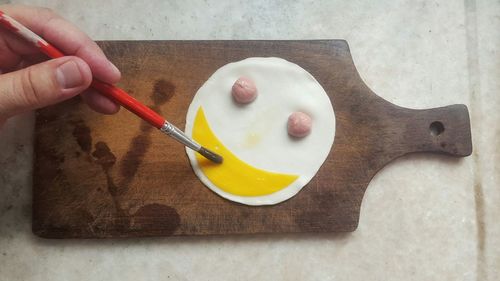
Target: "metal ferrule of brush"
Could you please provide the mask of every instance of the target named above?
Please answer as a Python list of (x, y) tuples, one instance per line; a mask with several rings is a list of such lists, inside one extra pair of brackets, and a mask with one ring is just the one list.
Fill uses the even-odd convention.
[(197, 143), (184, 134), (185, 133), (172, 124), (167, 121), (165, 121), (165, 122), (161, 129), (160, 130), (164, 133), (172, 137), (181, 143), (190, 148), (196, 151), (198, 151), (201, 149), (201, 145)]

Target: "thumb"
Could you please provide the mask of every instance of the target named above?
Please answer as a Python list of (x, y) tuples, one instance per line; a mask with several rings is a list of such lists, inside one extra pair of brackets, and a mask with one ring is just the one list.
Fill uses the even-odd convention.
[(78, 94), (88, 88), (92, 79), (92, 74), (88, 65), (80, 58), (68, 56), (44, 62), (21, 70), (0, 75), (0, 122), (16, 114), (53, 104), (70, 98)]

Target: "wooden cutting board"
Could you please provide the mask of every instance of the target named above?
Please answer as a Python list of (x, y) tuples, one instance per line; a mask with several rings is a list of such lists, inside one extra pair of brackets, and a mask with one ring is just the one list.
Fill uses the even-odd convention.
[(274, 206), (252, 207), (230, 202), (218, 196), (203, 185), (193, 173), (183, 147), (122, 108), (116, 116), (103, 116), (92, 111), (78, 98), (37, 111), (33, 195), (33, 233), (44, 238), (87, 238), (221, 234), (354, 231), (358, 224), (360, 208), (364, 192), (375, 173), (393, 159), (412, 152), (432, 152), (458, 156), (469, 156), (472, 150), (468, 109), (463, 105), (453, 105), (436, 109), (418, 110), (403, 108), (390, 103), (377, 96), (363, 83), (353, 63), (347, 43), (342, 40), (321, 40), (316, 41), (108, 41), (99, 43), (109, 58), (121, 69), (123, 77), (119, 85), (142, 102), (156, 110), (180, 128), (184, 127), (187, 108), (197, 90), (215, 70), (227, 63), (250, 57), (280, 57), (298, 64), (312, 74), (326, 90), (332, 102), (336, 118), (336, 133), (333, 147), (326, 161), (312, 181), (290, 200)]

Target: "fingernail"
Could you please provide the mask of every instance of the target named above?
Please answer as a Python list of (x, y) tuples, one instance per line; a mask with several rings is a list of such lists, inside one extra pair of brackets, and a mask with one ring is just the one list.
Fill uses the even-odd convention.
[(58, 82), (63, 89), (67, 89), (74, 88), (83, 84), (84, 80), (79, 68), (77, 64), (73, 61), (69, 61), (57, 67), (56, 74), (56, 78)]
[(120, 74), (120, 72), (118, 68), (112, 63), (110, 61), (110, 64), (112, 68), (115, 73)]

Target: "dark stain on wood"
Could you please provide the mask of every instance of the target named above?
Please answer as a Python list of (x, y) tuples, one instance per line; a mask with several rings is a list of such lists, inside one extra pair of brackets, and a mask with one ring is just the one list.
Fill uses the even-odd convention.
[[(114, 181), (110, 173), (110, 168), (114, 165), (116, 161), (116, 157), (111, 151), (107, 144), (104, 142), (97, 142), (95, 145), (95, 150), (91, 155), (96, 158), (95, 162), (99, 164), (102, 168), (106, 176), (108, 191), (113, 198), (116, 201), (116, 196), (120, 195), (122, 189), (115, 185)], [(115, 206), (116, 204), (119, 209), (119, 204), (115, 201)]]
[[(140, 133), (132, 139), (127, 152), (122, 163), (120, 171), (124, 179), (121, 183), (122, 186), (127, 185), (133, 179), (149, 148), (152, 142), (151, 138), (151, 134), (154, 128), (145, 122), (142, 122), (140, 126)], [(150, 94), (150, 98), (153, 102), (149, 107), (161, 114), (161, 106), (167, 102), (174, 94), (175, 90), (175, 86), (171, 83), (163, 79), (161, 79), (156, 81)]]
[(160, 105), (164, 104), (170, 100), (173, 96), (175, 92), (175, 86), (171, 83), (170, 82), (163, 79), (160, 79), (154, 83), (153, 94), (151, 95), (151, 99), (152, 99), (155, 105)]
[[(96, 159), (95, 162), (101, 166), (106, 176), (108, 191), (112, 198), (115, 206), (116, 217), (112, 222), (116, 231), (121, 232), (136, 231), (136, 228), (142, 229), (146, 226), (150, 226), (154, 223), (158, 223), (161, 231), (164, 233), (172, 232), (178, 227), (179, 216), (173, 208), (163, 205), (154, 204), (141, 207), (133, 218), (129, 215), (129, 210), (123, 207), (119, 199), (125, 195), (131, 182), (134, 178), (151, 144), (151, 134), (154, 128), (142, 121), (139, 129), (140, 133), (132, 139), (128, 150), (123, 158), (120, 171), (123, 178), (116, 185), (110, 171), (116, 162), (116, 157), (105, 142), (97, 142), (92, 156)], [(160, 106), (166, 103), (174, 94), (175, 90), (175, 86), (171, 83), (163, 79), (159, 79), (155, 84), (151, 93), (150, 98), (153, 103), (149, 106), (160, 113)], [(157, 211), (157, 215), (153, 221), (145, 220), (143, 214), (150, 214)], [(75, 128), (80, 128), (78, 132), (87, 132), (82, 129), (82, 122)]]
[(95, 145), (95, 150), (92, 154), (92, 157), (93, 156), (97, 159), (96, 162), (102, 166), (105, 171), (107, 171), (114, 165), (116, 161), (116, 157), (111, 151), (107, 144), (104, 142), (97, 142)]
[(126, 185), (132, 180), (136, 173), (147, 151), (151, 144), (151, 140), (150, 133), (152, 131), (152, 127), (146, 123), (142, 123), (140, 127), (140, 132), (131, 142), (128, 150), (124, 157), (123, 161), (121, 162), (120, 171), (124, 179), (122, 183)]
[(129, 228), (130, 222), (130, 218), (127, 211), (121, 207), (120, 200), (120, 196), (126, 192), (126, 188), (122, 185), (116, 185), (111, 175), (110, 170), (116, 161), (116, 157), (105, 142), (97, 142), (95, 145), (95, 150), (91, 155), (96, 158), (95, 162), (99, 164), (105, 174), (107, 183), (107, 188), (108, 192), (112, 198), (115, 209), (116, 218), (112, 220), (112, 224), (115, 230), (121, 232), (125, 231)]
[[(327, 159), (314, 178), (296, 196), (275, 206), (250, 207), (228, 201), (218, 196), (203, 185), (193, 173), (182, 146), (142, 122), (136, 129), (129, 126), (137, 117), (123, 110), (113, 117), (105, 117), (87, 110), (79, 98), (39, 110), (36, 117), (33, 199), (33, 232), (40, 236), (50, 238), (88, 238), (175, 235), (195, 235), (296, 232), (342, 232), (355, 230), (358, 224), (360, 209), (364, 193), (372, 177), (390, 161), (408, 153), (421, 152), (440, 153), (457, 157), (468, 156), (472, 150), (468, 109), (463, 105), (453, 105), (433, 109), (417, 110), (399, 107), (384, 100), (371, 91), (362, 81), (353, 63), (347, 43), (342, 40), (314, 40), (310, 41), (121, 41), (99, 42), (106, 54), (122, 71), (121, 87), (133, 92), (134, 96), (180, 127), (184, 124), (188, 106), (199, 87), (222, 65), (250, 57), (280, 57), (298, 64), (312, 74), (324, 88), (332, 101), (336, 119), (336, 132), (334, 144)], [(106, 143), (98, 141), (91, 155), (92, 141), (90, 131), (94, 137), (106, 135)], [(430, 125), (439, 121), (443, 128), (432, 134)], [(107, 186), (113, 201), (103, 194)], [(101, 171), (106, 174), (106, 178), (95, 176)], [(101, 119), (112, 118), (104, 122), (95, 122)], [(75, 152), (82, 151), (82, 156), (78, 157)], [(82, 161), (86, 155), (91, 161)]]
[(78, 144), (83, 151), (89, 153), (91, 149), (92, 145), (92, 138), (90, 132), (90, 128), (81, 120), (79, 120), (79, 121), (75, 123), (75, 126), (73, 131), (72, 134), (75, 138)]
[(145, 230), (150, 231), (154, 234), (159, 235), (163, 235), (168, 236), (173, 234), (180, 224), (180, 217), (177, 211), (172, 207), (160, 204), (149, 204), (140, 208), (137, 212), (133, 214), (131, 222), (131, 229), (137, 231), (143, 231)]

